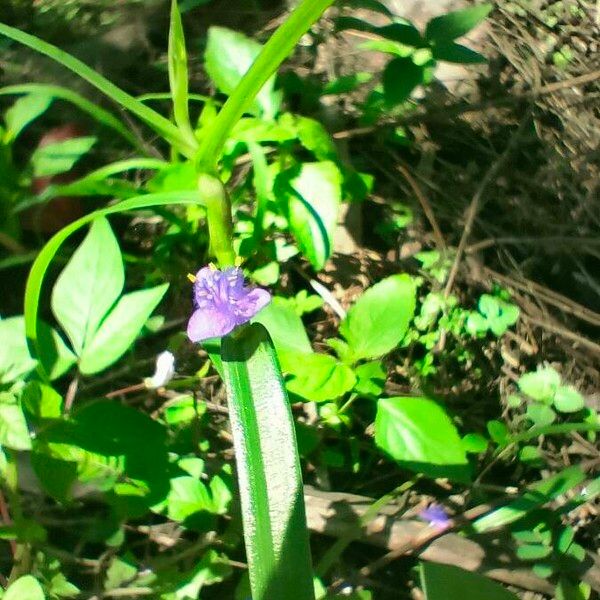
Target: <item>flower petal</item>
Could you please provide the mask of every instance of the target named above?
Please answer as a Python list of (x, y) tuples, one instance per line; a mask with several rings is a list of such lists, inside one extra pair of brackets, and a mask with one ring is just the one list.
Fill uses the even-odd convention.
[(232, 331), (237, 324), (235, 319), (231, 313), (213, 308), (205, 308), (194, 311), (188, 323), (187, 332), (189, 339), (193, 342), (200, 342), (211, 338), (220, 337), (227, 334)]
[(271, 296), (269, 292), (260, 288), (254, 288), (246, 293), (244, 298), (239, 300), (237, 304), (237, 319), (238, 323), (246, 322), (256, 315), (261, 310), (271, 301)]

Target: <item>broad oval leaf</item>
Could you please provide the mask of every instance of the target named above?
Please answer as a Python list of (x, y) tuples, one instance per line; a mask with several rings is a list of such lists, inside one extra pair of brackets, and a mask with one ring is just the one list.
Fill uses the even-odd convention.
[(435, 402), (427, 398), (411, 397), (382, 398), (378, 401), (375, 425), (375, 441), (378, 446), (403, 466), (417, 472), (432, 477), (445, 477), (458, 481), (469, 481), (469, 471), (467, 457), (460, 437), (452, 421), (441, 407)]
[(549, 404), (551, 403), (561, 383), (561, 378), (559, 373), (551, 367), (539, 368), (537, 371), (524, 374), (519, 379), (517, 383), (520, 391), (534, 399)]
[(562, 413), (571, 413), (579, 411), (585, 407), (585, 402), (583, 397), (574, 387), (569, 385), (570, 386), (560, 386), (556, 391), (553, 402), (556, 409)]
[(213, 503), (209, 492), (205, 484), (195, 477), (187, 476), (182, 476), (171, 479), (170, 484), (171, 488), (167, 500), (167, 513), (170, 519), (181, 522), (189, 518), (198, 513), (202, 513), (213, 512)]
[(92, 374), (103, 370), (119, 359), (133, 343), (148, 319), (168, 289), (168, 283), (152, 288), (133, 292), (122, 296), (102, 323), (92, 339), (84, 346), (79, 365), (82, 374)]
[(284, 209), (287, 209), (290, 228), (301, 250), (316, 270), (321, 269), (332, 253), (334, 232), (337, 222), (342, 193), (341, 189), (342, 177), (338, 168), (331, 160), (313, 163), (305, 163), (294, 169), (279, 175), (275, 184), (276, 195), (285, 203)]
[(13, 582), (8, 588), (2, 597), (3, 600), (45, 600), (46, 596), (40, 583), (32, 575), (25, 575)]
[(22, 451), (31, 449), (31, 437), (29, 433), (28, 426), (21, 405), (13, 395), (9, 393), (0, 393), (0, 445), (15, 450), (20, 450)]
[(347, 315), (340, 325), (340, 332), (345, 338), (350, 346), (353, 360), (379, 357), (393, 350), (404, 337), (415, 312), (416, 302), (416, 285), (414, 279), (404, 273), (388, 277), (368, 289), (349, 310)]
[(312, 348), (309, 339), (300, 316), (290, 307), (279, 302), (275, 299), (259, 312), (253, 320), (254, 322), (258, 322), (265, 326), (270, 335), (281, 362), (287, 364), (284, 356), (288, 353), (298, 353), (311, 354)]
[(37, 94), (32, 93), (24, 96), (16, 101), (5, 113), (6, 133), (7, 141), (12, 141), (17, 138), (22, 131), (33, 121), (45, 112), (53, 101), (50, 95), (41, 93)]
[(461, 10), (450, 12), (432, 19), (428, 23), (426, 27), (425, 36), (429, 41), (438, 42), (450, 42), (465, 35), (485, 19), (492, 9), (492, 4), (481, 4)]
[(424, 66), (416, 65), (411, 56), (406, 57), (398, 57), (389, 62), (385, 69), (383, 76), (383, 84), (385, 99), (388, 104), (393, 105), (399, 104), (408, 99), (415, 88), (424, 82), (425, 76), (425, 70)]
[[(240, 81), (262, 50), (262, 45), (241, 33), (222, 27), (214, 27), (209, 28), (207, 45), (204, 58), (207, 73), (220, 91), (228, 95), (232, 94)], [(252, 106), (252, 112), (267, 119), (273, 119), (279, 111), (281, 100), (281, 94), (274, 89), (275, 77), (271, 77), (256, 97)]]
[(24, 317), (18, 316), (0, 320), (0, 384), (4, 384), (9, 383), (27, 374), (35, 368), (37, 361), (31, 357), (27, 346)]
[(286, 357), (288, 365), (287, 372), (293, 376), (286, 384), (288, 391), (310, 401), (320, 402), (337, 399), (353, 388), (356, 382), (356, 376), (350, 367), (338, 361), (333, 357), (325, 354), (312, 353), (308, 354), (296, 354), (293, 361), (291, 356)]
[[(23, 316), (18, 316), (0, 320), (0, 362), (0, 384), (9, 383), (27, 375), (36, 367), (37, 361), (31, 356), (27, 343), (25, 329), (25, 320)], [(66, 373), (75, 362), (75, 357), (58, 333), (44, 322), (38, 321), (40, 354), (45, 369), (52, 381)]]
[(124, 285), (124, 272), (120, 248), (107, 220), (102, 218), (94, 221), (85, 239), (58, 278), (52, 293), (51, 304), (54, 315), (67, 334), (76, 353), (80, 355), (95, 335), (101, 322), (119, 297)]
[(49, 177), (70, 171), (79, 160), (95, 145), (97, 138), (92, 136), (84, 136), (82, 137), (75, 137), (39, 147), (35, 150), (31, 158), (31, 162), (35, 177)]

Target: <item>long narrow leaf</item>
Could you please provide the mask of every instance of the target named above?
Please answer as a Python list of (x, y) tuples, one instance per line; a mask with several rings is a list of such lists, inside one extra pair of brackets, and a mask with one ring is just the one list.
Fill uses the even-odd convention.
[(56, 61), (87, 81), (116, 102), (137, 116), (166, 140), (175, 146), (186, 156), (192, 156), (195, 150), (184, 137), (177, 127), (170, 121), (135, 98), (114, 84), (78, 59), (55, 46), (40, 39), (0, 22), (0, 33)]
[(134, 158), (111, 163), (89, 173), (83, 177), (67, 184), (52, 184), (40, 196), (36, 202), (28, 202), (22, 206), (18, 204), (16, 211), (36, 204), (45, 202), (59, 196), (70, 196), (107, 195), (128, 198), (139, 195), (138, 186), (124, 180), (111, 180), (110, 178), (118, 174), (133, 170), (162, 170), (170, 164), (159, 159), (147, 158)]
[(22, 84), (7, 86), (0, 89), (0, 95), (33, 94), (43, 94), (51, 97), (69, 102), (88, 114), (99, 123), (104, 125), (112, 129), (118, 133), (127, 141), (137, 147), (139, 146), (139, 141), (133, 136), (128, 128), (118, 119), (114, 115), (73, 91), (61, 86), (46, 84), (30, 83), (32, 84)]
[(169, 79), (172, 98), (175, 121), (183, 134), (192, 146), (197, 143), (190, 123), (188, 99), (188, 68), (186, 47), (182, 21), (177, 0), (172, 0), (171, 7), (171, 17), (169, 33), (168, 64)]
[(237, 334), (223, 338), (221, 348), (222, 365), (227, 391), (241, 498), (244, 533), (253, 600), (314, 600), (314, 593), (300, 467), (291, 412), (283, 381), (272, 343), (264, 326), (254, 323)]
[(196, 159), (202, 171), (212, 172), (232, 128), (254, 101), (256, 96), (268, 80), (276, 71), (292, 51), (300, 39), (335, 0), (303, 0), (289, 17), (276, 31), (265, 45), (260, 54), (233, 92), (204, 136)]
[(32, 266), (26, 285), (24, 314), (25, 314), (26, 333), (33, 356), (39, 356), (38, 339), (38, 314), (39, 302), (43, 281), (50, 263), (65, 240), (72, 234), (82, 227), (99, 217), (117, 213), (173, 204), (201, 204), (197, 192), (169, 192), (165, 193), (149, 194), (128, 199), (116, 204), (90, 213), (68, 225), (53, 236), (40, 252)]

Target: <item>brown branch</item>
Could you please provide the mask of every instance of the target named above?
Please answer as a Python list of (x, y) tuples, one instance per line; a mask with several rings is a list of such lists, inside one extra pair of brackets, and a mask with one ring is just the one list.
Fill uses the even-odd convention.
[[(361, 529), (358, 541), (385, 549), (394, 555), (415, 554), (421, 559), (460, 567), (466, 570), (477, 572), (493, 579), (525, 589), (550, 594), (555, 590), (551, 583), (537, 576), (516, 559), (511, 551), (511, 542), (509, 537), (504, 538), (499, 546), (496, 539), (488, 535), (475, 535), (467, 538), (452, 532), (441, 532), (419, 521), (398, 517), (394, 508), (388, 505), (380, 510), (377, 516)], [(305, 485), (305, 498), (308, 528), (313, 532), (338, 538), (355, 534), (360, 519), (372, 504), (373, 499), (351, 494), (321, 491)], [(581, 577), (596, 590), (600, 590), (600, 561), (588, 553), (589, 565)], [(484, 507), (477, 507), (472, 511), (478, 511)], [(464, 516), (469, 518), (470, 510)]]

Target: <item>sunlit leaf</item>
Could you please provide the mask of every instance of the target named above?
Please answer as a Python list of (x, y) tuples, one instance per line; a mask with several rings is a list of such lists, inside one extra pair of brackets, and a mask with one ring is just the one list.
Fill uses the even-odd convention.
[(76, 353), (80, 355), (93, 339), (103, 319), (119, 297), (124, 285), (124, 272), (120, 249), (116, 239), (106, 219), (98, 219), (93, 223), (87, 236), (60, 275), (54, 287), (51, 299), (52, 309), (58, 321), (67, 334)]
[(349, 310), (347, 315), (340, 325), (340, 332), (346, 339), (351, 349), (354, 361), (364, 358), (377, 358), (393, 350), (400, 342), (406, 334), (410, 322), (414, 315), (416, 304), (416, 288), (415, 281), (408, 275), (402, 274), (388, 277), (368, 289)]
[(461, 439), (452, 421), (438, 404), (428, 398), (405, 397), (381, 398), (378, 403), (375, 425), (375, 442), (383, 450), (402, 465), (418, 473), (422, 473), (431, 477), (445, 477), (459, 481), (468, 481), (469, 477), (468, 463)]

